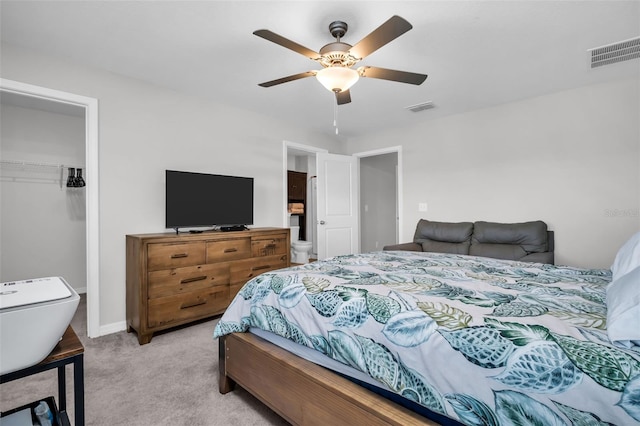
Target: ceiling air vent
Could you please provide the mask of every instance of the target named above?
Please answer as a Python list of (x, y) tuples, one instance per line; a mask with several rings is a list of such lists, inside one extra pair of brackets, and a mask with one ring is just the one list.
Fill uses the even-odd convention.
[(434, 108), (435, 107), (432, 101), (422, 103), (406, 107), (404, 108), (413, 112), (418, 112)]
[(640, 37), (631, 39), (595, 48), (588, 50), (591, 54), (591, 68), (594, 68), (615, 63), (637, 58), (640, 58)]

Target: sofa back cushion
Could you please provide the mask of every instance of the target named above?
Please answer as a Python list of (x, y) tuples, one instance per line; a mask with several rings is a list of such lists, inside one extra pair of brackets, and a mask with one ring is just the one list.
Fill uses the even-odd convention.
[(436, 252), (468, 255), (471, 242), (471, 237), (473, 230), (473, 223), (469, 222), (456, 223), (442, 222), (436, 222), (422, 219), (418, 222), (414, 238), (414, 242), (422, 245), (423, 252)]
[(502, 223), (484, 222), (475, 222), (471, 244), (469, 251), (469, 255), (488, 257), (511, 260), (519, 260), (532, 253), (542, 253), (548, 251), (548, 236), (546, 223), (539, 221), (520, 223)]

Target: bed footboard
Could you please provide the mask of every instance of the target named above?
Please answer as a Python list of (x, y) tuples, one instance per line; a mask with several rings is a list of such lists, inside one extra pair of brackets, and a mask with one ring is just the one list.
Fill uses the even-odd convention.
[(252, 394), (293, 425), (325, 425), (329, 424), (370, 425), (433, 425), (437, 424), (390, 401), (324, 368), (296, 356), (254, 335), (247, 333), (234, 333), (219, 339), (219, 390), (223, 394), (233, 390), (236, 383)]

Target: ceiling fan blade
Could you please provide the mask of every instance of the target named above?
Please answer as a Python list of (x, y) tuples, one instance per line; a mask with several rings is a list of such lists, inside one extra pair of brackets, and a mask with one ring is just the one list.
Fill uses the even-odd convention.
[(412, 29), (412, 25), (407, 21), (399, 16), (395, 15), (357, 43), (349, 50), (352, 56), (361, 59), (367, 56), (411, 29)]
[(260, 37), (277, 44), (294, 51), (307, 57), (313, 60), (317, 60), (322, 55), (305, 47), (299, 44), (266, 29), (253, 31), (253, 34)]
[(381, 79), (394, 81), (411, 84), (419, 85), (425, 81), (428, 75), (422, 74), (388, 69), (368, 66), (364, 66), (357, 69), (362, 77)]
[(349, 92), (348, 88), (347, 90), (336, 92), (336, 96), (337, 104), (340, 105), (346, 104), (351, 102), (350, 90)]
[(288, 76), (278, 79), (258, 84), (263, 87), (269, 87), (280, 84), (308, 77), (315, 76), (316, 72), (312, 71), (308, 71), (306, 72), (300, 73)]

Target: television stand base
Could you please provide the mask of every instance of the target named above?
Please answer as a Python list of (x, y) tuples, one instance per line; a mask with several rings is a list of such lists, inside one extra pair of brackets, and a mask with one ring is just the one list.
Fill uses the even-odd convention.
[(249, 229), (245, 226), (243, 225), (240, 225), (236, 226), (226, 226), (220, 227), (220, 231), (225, 232), (239, 231), (243, 231)]

